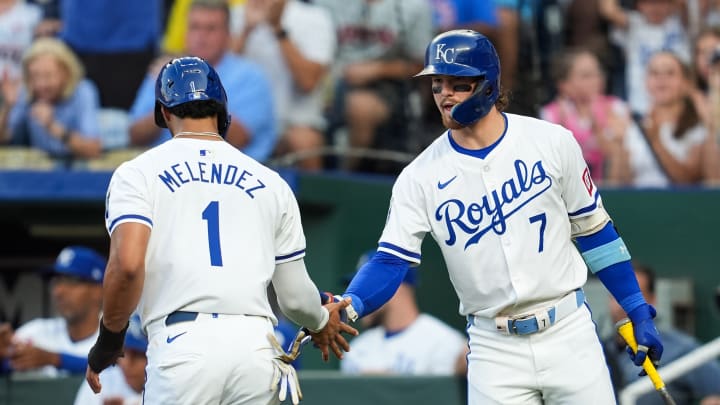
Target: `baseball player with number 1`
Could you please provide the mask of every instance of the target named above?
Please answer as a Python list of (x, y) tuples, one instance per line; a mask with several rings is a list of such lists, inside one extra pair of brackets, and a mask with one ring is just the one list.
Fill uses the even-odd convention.
[(343, 296), (352, 298), (352, 308), (361, 316), (373, 312), (392, 296), (410, 265), (420, 264), (422, 239), (429, 232), (440, 247), (460, 303), (460, 314), (467, 316), (470, 351), (468, 358), (468, 395), (470, 404), (615, 404), (608, 369), (582, 289), (589, 269), (601, 280), (631, 318), (642, 350), (632, 359), (640, 366), (646, 355), (658, 362), (663, 349), (653, 322), (655, 310), (645, 302), (636, 282), (627, 248), (615, 230), (572, 134), (562, 127), (536, 119), (502, 112), (505, 102), (500, 90), (500, 68), (497, 53), (487, 38), (471, 30), (444, 32), (433, 39), (426, 50), (425, 67), (417, 76), (430, 76), (435, 101), (447, 130), (402, 171), (393, 188), (390, 208), (376, 255), (360, 269)]
[(274, 345), (273, 324), (277, 323), (267, 298), (267, 288), (272, 281), (280, 308), (289, 319), (308, 328), (326, 359), (331, 348), (339, 358), (349, 347), (339, 331), (358, 333), (340, 321), (340, 313), (350, 300), (321, 306), (317, 288), (307, 274), (303, 260), (305, 244), (298, 205), (288, 184), (278, 175), (223, 140), (230, 123), (225, 90), (215, 70), (203, 58), (185, 57), (172, 60), (161, 69), (156, 82), (155, 124), (169, 128), (174, 138), (117, 167), (109, 184), (106, 206), (106, 224), (111, 238), (109, 259), (104, 282), (103, 314), (98, 339), (88, 355), (87, 381), (96, 394), (101, 388), (98, 374), (120, 356), (129, 318), (136, 306), (148, 338), (145, 404), (278, 404), (289, 392), (295, 403), (300, 397), (295, 370), (288, 364), (295, 358)]

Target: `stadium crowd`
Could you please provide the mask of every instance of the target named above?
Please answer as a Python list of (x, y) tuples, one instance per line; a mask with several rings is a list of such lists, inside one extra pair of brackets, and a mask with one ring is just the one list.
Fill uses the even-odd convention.
[(174, 56), (188, 54), (203, 57), (216, 67), (228, 91), (233, 122), (226, 140), (256, 159), (274, 166), (290, 166), (306, 170), (338, 170), (395, 174), (442, 131), (426, 81), (412, 78), (422, 65), (426, 43), (440, 30), (470, 28), (486, 34), (496, 45), (502, 62), (502, 87), (511, 95), (508, 111), (536, 116), (570, 128), (581, 146), (595, 181), (603, 186), (664, 187), (676, 185), (717, 185), (720, 181), (718, 137), (720, 101), (720, 5), (712, 0), (484, 0), (352, 0), (341, 2), (329, 0), (144, 0), (83, 2), (76, 0), (0, 0), (0, 141), (7, 146), (0, 165), (21, 148), (43, 151), (54, 167), (112, 169), (130, 155), (169, 139), (152, 121), (155, 73)]

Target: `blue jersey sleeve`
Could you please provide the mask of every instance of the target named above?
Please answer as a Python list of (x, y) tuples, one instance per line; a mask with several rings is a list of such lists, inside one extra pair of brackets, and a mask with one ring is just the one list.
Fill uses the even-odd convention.
[(366, 263), (360, 268), (348, 287), (343, 297), (351, 297), (353, 306), (360, 317), (373, 312), (390, 300), (397, 290), (409, 269), (410, 263), (405, 260), (391, 254), (383, 252), (378, 252)]
[(64, 353), (60, 353), (60, 362), (59, 369), (66, 370), (74, 374), (80, 374), (85, 373), (88, 363), (87, 357), (83, 356), (75, 356), (68, 354)]

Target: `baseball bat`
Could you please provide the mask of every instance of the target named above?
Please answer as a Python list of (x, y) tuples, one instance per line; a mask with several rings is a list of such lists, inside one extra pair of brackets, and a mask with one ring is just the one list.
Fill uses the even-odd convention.
[[(656, 390), (663, 399), (666, 405), (676, 405), (676, 403), (667, 390), (664, 382), (657, 371), (648, 355), (643, 362), (643, 368), (652, 382)], [(628, 318), (625, 318), (616, 324), (617, 332), (624, 340), (632, 350), (636, 353), (638, 348), (634, 335), (632, 324)]]

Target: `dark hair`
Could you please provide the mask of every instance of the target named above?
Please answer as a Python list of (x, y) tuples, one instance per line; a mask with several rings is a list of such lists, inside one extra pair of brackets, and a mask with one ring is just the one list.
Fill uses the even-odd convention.
[(503, 88), (501, 85), (497, 93), (499, 93), (494, 105), (495, 105), (496, 109), (501, 112), (505, 110), (509, 104), (509, 97), (507, 93)]
[(200, 100), (180, 104), (176, 106), (168, 108), (168, 111), (172, 114), (180, 118), (203, 118), (216, 116), (219, 117), (225, 113), (224, 107), (221, 104), (214, 100)]
[(653, 295), (655, 294), (656, 282), (656, 275), (653, 269), (648, 265), (637, 262), (633, 262), (633, 266), (635, 271), (635, 273), (642, 274), (646, 277), (648, 286), (648, 292)]

